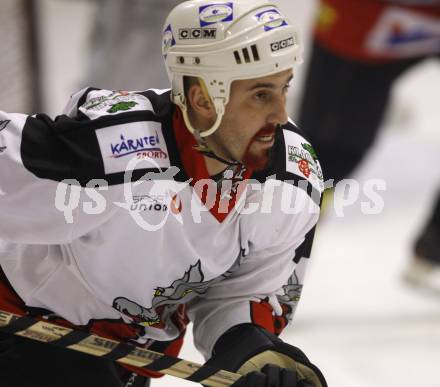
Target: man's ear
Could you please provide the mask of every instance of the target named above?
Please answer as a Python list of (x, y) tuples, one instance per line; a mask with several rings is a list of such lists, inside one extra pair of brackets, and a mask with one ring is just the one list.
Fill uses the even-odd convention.
[(190, 86), (187, 95), (188, 100), (188, 104), (192, 111), (198, 115), (204, 118), (208, 119), (212, 119), (216, 114), (214, 106), (208, 93), (205, 86), (202, 84), (203, 80), (199, 80)]

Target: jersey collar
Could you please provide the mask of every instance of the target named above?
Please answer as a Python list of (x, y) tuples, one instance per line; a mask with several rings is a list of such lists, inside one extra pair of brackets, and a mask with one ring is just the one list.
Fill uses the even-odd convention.
[[(193, 135), (189, 131), (186, 127), (180, 108), (176, 107), (173, 118), (173, 123), (174, 135), (176, 139), (177, 146), (186, 175), (192, 179), (191, 184), (194, 187), (198, 181), (205, 179), (210, 180), (212, 184), (216, 184), (208, 172), (203, 154), (196, 150), (197, 142)], [(231, 190), (230, 194), (228, 198), (221, 194), (220, 189), (217, 193), (214, 206), (208, 205), (208, 200), (206, 192), (197, 192), (198, 190), (194, 189), (205, 206), (211, 207), (210, 212), (219, 222), (223, 222), (233, 210), (236, 202), (243, 192), (243, 190)], [(249, 179), (253, 171), (243, 167), (239, 167), (232, 179), (232, 184), (236, 183), (240, 181)], [(245, 188), (242, 183), (241, 188)]]

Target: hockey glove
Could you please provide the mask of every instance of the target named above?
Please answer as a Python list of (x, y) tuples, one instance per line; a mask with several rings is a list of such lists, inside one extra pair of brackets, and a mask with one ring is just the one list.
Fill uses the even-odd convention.
[(212, 358), (205, 364), (245, 375), (232, 386), (237, 387), (328, 387), (325, 379), (319, 369), (309, 361), (305, 354), (299, 349), (284, 342), (276, 336), (270, 333), (263, 328), (252, 324), (241, 324), (230, 329), (219, 338), (214, 347)]
[(297, 375), (296, 371), (284, 368), (271, 364), (266, 364), (261, 371), (254, 371), (247, 374), (234, 383), (231, 387), (270, 387), (274, 386), (279, 387), (313, 387), (315, 386), (304, 380), (298, 381)]

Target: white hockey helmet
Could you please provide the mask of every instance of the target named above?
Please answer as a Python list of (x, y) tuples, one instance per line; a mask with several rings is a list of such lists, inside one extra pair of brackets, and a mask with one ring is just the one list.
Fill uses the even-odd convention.
[[(189, 0), (181, 3), (172, 10), (165, 23), (163, 33), (163, 54), (172, 89), (172, 101), (181, 108), (187, 128), (198, 136), (207, 137), (216, 131), (220, 124), (227, 104), (229, 100), (231, 83), (235, 80), (251, 79), (271, 75), (288, 69), (301, 62), (301, 55), (297, 29), (285, 17), (275, 4), (267, 0)], [(214, 125), (207, 131), (200, 133), (189, 123), (183, 80), (185, 76), (202, 78), (216, 110), (217, 119)]]

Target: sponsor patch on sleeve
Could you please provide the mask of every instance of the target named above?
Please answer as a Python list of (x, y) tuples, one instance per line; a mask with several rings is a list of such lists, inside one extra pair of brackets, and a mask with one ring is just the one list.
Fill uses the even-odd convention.
[(317, 189), (322, 192), (324, 188), (323, 174), (315, 151), (311, 145), (301, 136), (297, 133), (286, 130), (284, 130), (285, 143), (286, 147), (286, 169), (287, 171), (296, 175), (307, 179)]
[(111, 115), (129, 111), (133, 111), (146, 110), (153, 111), (153, 107), (148, 99), (142, 95), (133, 92), (117, 91), (105, 91), (99, 90), (90, 93), (87, 101), (78, 109), (84, 114), (91, 119), (95, 119), (105, 115)]
[(233, 20), (233, 2), (228, 2), (224, 3), (214, 3), (199, 7), (200, 26), (205, 27), (216, 23), (223, 22), (229, 22)]
[[(103, 159), (105, 174), (125, 172), (128, 162), (135, 158), (139, 160), (151, 161), (151, 168), (166, 168), (170, 167), (169, 154), (161, 129), (161, 124), (154, 122), (136, 122), (125, 124), (112, 126), (96, 130), (96, 134)], [(141, 164), (145, 169), (145, 163)]]

